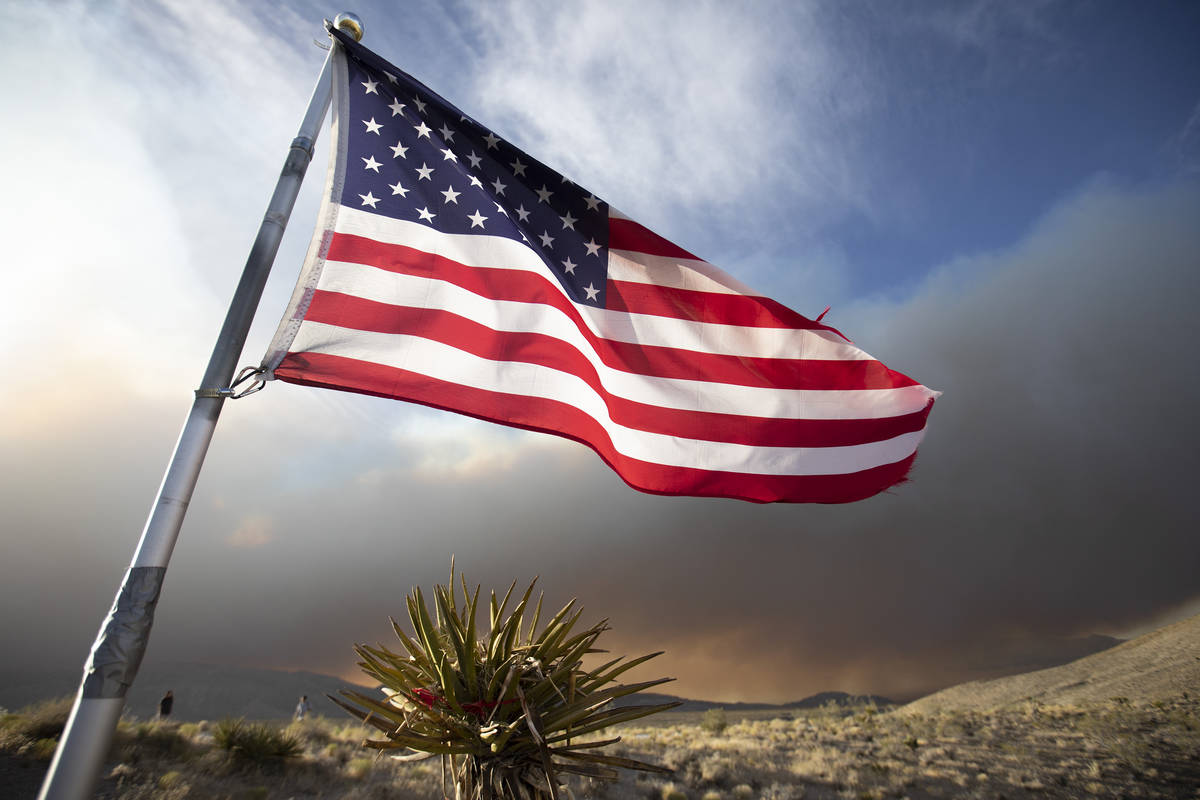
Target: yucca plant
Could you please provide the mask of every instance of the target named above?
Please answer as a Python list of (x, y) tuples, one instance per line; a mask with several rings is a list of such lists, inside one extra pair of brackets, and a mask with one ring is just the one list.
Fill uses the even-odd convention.
[(331, 698), (351, 714), (383, 733), (386, 738), (364, 740), (363, 745), (410, 760), (442, 756), (444, 781), (451, 774), (457, 800), (556, 800), (562, 774), (575, 774), (603, 780), (617, 780), (617, 767), (669, 774), (665, 767), (599, 752), (621, 738), (596, 739), (590, 736), (605, 728), (675, 707), (678, 702), (612, 707), (613, 701), (672, 680), (668, 678), (630, 684), (617, 684), (620, 675), (662, 653), (654, 653), (630, 660), (619, 658), (585, 669), (585, 655), (605, 652), (594, 647), (599, 636), (609, 628), (605, 619), (582, 631), (574, 630), (582, 614), (574, 599), (540, 627), (543, 597), (539, 592), (531, 619), (527, 618), (536, 578), (509, 612), (515, 581), (501, 600), (491, 591), (488, 631), (481, 636), (476, 623), (481, 588), (470, 591), (464, 578), (458, 598), (453, 565), (448, 586), (436, 585), (432, 615), (419, 587), (406, 598), (411, 637), (393, 618), (392, 626), (405, 651), (396, 653), (383, 646), (356, 645), (362, 670), (382, 684), (384, 697), (374, 697), (355, 691), (342, 691), (345, 700)]

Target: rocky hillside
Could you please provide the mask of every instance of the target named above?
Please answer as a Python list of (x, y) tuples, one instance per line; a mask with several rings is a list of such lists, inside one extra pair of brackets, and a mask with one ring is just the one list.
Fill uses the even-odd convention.
[(975, 681), (948, 688), (910, 703), (902, 710), (925, 714), (941, 710), (989, 709), (1009, 707), (1029, 700), (1058, 705), (1078, 705), (1108, 701), (1115, 697), (1124, 697), (1132, 702), (1145, 703), (1179, 697), (1185, 693), (1200, 695), (1200, 614), (1103, 651), (1060, 666), (993, 680)]

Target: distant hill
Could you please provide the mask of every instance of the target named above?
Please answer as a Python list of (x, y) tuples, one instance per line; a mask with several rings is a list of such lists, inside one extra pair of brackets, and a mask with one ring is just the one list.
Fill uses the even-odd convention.
[(703, 712), (717, 707), (732, 713), (754, 711), (786, 711), (818, 708), (831, 703), (842, 706), (873, 703), (879, 706), (895, 705), (893, 701), (885, 697), (874, 695), (853, 695), (842, 692), (824, 692), (799, 700), (783, 704), (731, 702), (727, 703), (682, 698), (670, 695), (645, 692), (618, 700), (614, 705), (621, 706), (663, 703), (681, 701), (682, 705), (674, 710), (684, 712)]
[[(258, 720), (278, 720), (290, 718), (301, 694), (308, 694), (313, 713), (339, 717), (345, 713), (324, 696), (346, 688), (362, 689), (335, 677), (307, 672), (294, 672), (203, 664), (162, 662), (147, 664), (142, 668), (127, 698), (126, 712), (140, 718), (147, 718), (156, 715), (159, 700), (169, 688), (176, 698), (171, 716), (182, 721), (214, 720), (226, 717), (241, 717)], [(15, 709), (48, 698), (74, 694), (80, 675), (55, 675), (21, 679), (10, 676), (0, 677), (0, 706)]]
[(920, 713), (947, 710), (998, 708), (1032, 700), (1048, 704), (1076, 704), (1102, 702), (1115, 697), (1124, 697), (1139, 703), (1179, 696), (1183, 692), (1200, 693), (1200, 614), (1113, 647), (1063, 665), (998, 679), (970, 682), (945, 689), (910, 703), (902, 710)]
[[(291, 718), (300, 695), (308, 694), (314, 713), (337, 717), (345, 714), (324, 695), (336, 695), (341, 689), (363, 689), (329, 675), (192, 663), (150, 663), (143, 667), (127, 699), (126, 712), (138, 718), (149, 718), (156, 714), (159, 700), (169, 688), (176, 696), (172, 716), (181, 721), (215, 720), (225, 717), (242, 717), (255, 720), (279, 720)], [(679, 711), (703, 711), (720, 707), (733, 714), (745, 711), (788, 711), (821, 707), (828, 704), (851, 705), (872, 702), (880, 706), (894, 705), (891, 700), (878, 696), (860, 696), (839, 692), (823, 692), (812, 696), (784, 704), (748, 703), (725, 703), (681, 698), (668, 694), (644, 693), (619, 700), (616, 705), (653, 704), (682, 701)], [(79, 676), (62, 674), (50, 677), (39, 676), (35, 679), (0, 676), (0, 706), (13, 710), (44, 699), (72, 694), (76, 688)]]
[[(308, 694), (314, 713), (337, 717), (344, 713), (324, 696), (348, 688), (360, 688), (334, 677), (320, 674), (200, 664), (147, 661), (143, 666), (126, 704), (127, 712), (142, 719), (155, 715), (159, 698), (170, 688), (176, 699), (173, 716), (181, 720), (219, 719), (226, 716), (268, 720), (289, 719), (301, 694)], [(986, 675), (1014, 672), (1062, 663), (1079, 656), (1109, 647), (1120, 640), (1097, 636), (1037, 642), (1016, 641), (1000, 650), (999, 663), (994, 656), (980, 661), (974, 668)], [(720, 707), (731, 713), (804, 710), (830, 704), (849, 705), (872, 702), (881, 707), (895, 704), (890, 698), (873, 695), (852, 695), (842, 692), (824, 692), (784, 704), (721, 702), (681, 698), (663, 694), (645, 694), (625, 700), (624, 704), (683, 701), (678, 711), (702, 711)], [(74, 694), (80, 678), (79, 673), (24, 673), (0, 672), (0, 707), (15, 709), (44, 699)], [(1127, 652), (1123, 648), (1142, 642), (1143, 637), (1100, 654)], [(1009, 679), (998, 681), (977, 681), (963, 686), (984, 687)], [(1135, 696), (1135, 691), (1111, 691), (1111, 695)], [(956, 692), (961, 686), (945, 691)]]

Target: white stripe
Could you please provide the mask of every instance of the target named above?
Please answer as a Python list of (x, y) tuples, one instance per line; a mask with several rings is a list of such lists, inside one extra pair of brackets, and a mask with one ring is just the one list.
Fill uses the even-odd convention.
[(613, 422), (602, 398), (587, 383), (575, 375), (533, 364), (490, 360), (417, 336), (357, 331), (306, 321), (298, 333), (292, 350), (323, 353), (415, 372), (431, 379), (486, 390), (554, 400), (568, 404), (596, 420), (609, 435), (617, 452), (632, 458), (667, 466), (768, 475), (825, 475), (846, 474), (902, 460), (915, 452), (924, 431), (905, 434), (884, 441), (852, 446), (818, 448), (766, 447), (693, 440), (631, 429)]
[(405, 246), (448, 258), (468, 266), (491, 267), (524, 270), (546, 276), (551, 275), (545, 264), (531, 247), (508, 237), (482, 234), (449, 234), (440, 232), (422, 223), (401, 220), (341, 205), (335, 231), (365, 237), (379, 242)]
[(608, 274), (610, 279), (624, 281), (649, 284), (673, 288), (714, 293), (759, 296), (756, 292), (714, 266), (704, 261), (651, 255), (634, 251), (610, 249), (609, 254)]
[[(871, 356), (832, 333), (816, 330), (799, 330), (714, 324), (650, 315), (631, 314), (575, 304), (590, 330), (598, 337), (628, 343), (693, 350), (698, 352), (745, 357), (838, 360), (871, 360)], [(339, 232), (372, 239), (379, 242), (406, 246), (445, 257), (465, 265), (483, 268), (517, 269), (537, 274), (565, 298), (572, 302), (537, 254), (530, 247), (505, 237), (441, 233), (423, 224), (398, 220), (342, 206), (335, 229)]]
[[(864, 390), (810, 390), (751, 387), (714, 382), (645, 376), (617, 370), (605, 364), (573, 322), (554, 307), (538, 303), (491, 300), (449, 282), (408, 275), (345, 262), (327, 261), (318, 288), (391, 305), (446, 310), (500, 332), (543, 334), (558, 339), (583, 354), (594, 367), (604, 388), (613, 395), (635, 402), (673, 409), (789, 419), (867, 419), (891, 417), (922, 410), (932, 393), (922, 386)], [(664, 318), (644, 317), (643, 321), (658, 321)], [(299, 345), (293, 342), (292, 352), (300, 352)]]

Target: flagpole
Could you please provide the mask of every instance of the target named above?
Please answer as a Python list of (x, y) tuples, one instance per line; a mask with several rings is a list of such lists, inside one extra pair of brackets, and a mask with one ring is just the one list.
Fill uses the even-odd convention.
[[(162, 582), (225, 398), (237, 396), (230, 385), (246, 338), (331, 99), (331, 60), (336, 41), (326, 58), (298, 133), (293, 141), (204, 374), (136, 550), (113, 605), (101, 628), (85, 665), (82, 681), (66, 726), (40, 792), (38, 800), (86, 800), (92, 796), (124, 705), (126, 692), (134, 680), (144, 655)], [(354, 14), (339, 14), (332, 24), (361, 41), (362, 23)]]

